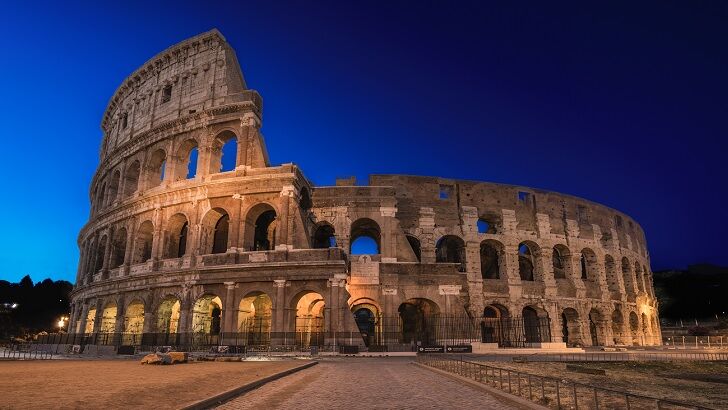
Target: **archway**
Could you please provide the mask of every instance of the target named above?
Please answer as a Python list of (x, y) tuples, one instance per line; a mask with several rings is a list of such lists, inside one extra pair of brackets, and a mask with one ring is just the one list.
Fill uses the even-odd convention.
[(177, 213), (170, 218), (168, 222), (168, 226), (166, 234), (167, 238), (165, 249), (165, 258), (180, 258), (186, 254), (187, 241), (189, 229), (189, 225), (186, 216), (180, 213)]
[(327, 223), (323, 223), (318, 226), (315, 231), (313, 239), (313, 248), (318, 249), (324, 249), (337, 246), (336, 242), (335, 233), (334, 227)]
[(436, 263), (454, 263), (459, 264), (459, 271), (464, 272), (466, 269), (465, 243), (460, 237), (453, 235), (445, 235), (437, 241), (436, 248)]
[(518, 247), (519, 275), (522, 281), (535, 281), (536, 252), (537, 250), (536, 244), (521, 242)]
[(261, 251), (274, 250), (276, 245), (277, 214), (274, 208), (270, 205), (266, 203), (259, 203), (251, 208), (248, 212), (245, 221), (245, 244), (250, 251)]
[(144, 322), (144, 303), (138, 300), (135, 300), (128, 305), (125, 312), (124, 317), (124, 332), (132, 334), (141, 334), (143, 330)]
[(193, 307), (192, 328), (193, 333), (213, 335), (217, 335), (221, 332), (222, 306), (221, 300), (218, 296), (212, 295), (205, 295), (197, 299)]
[(178, 327), (180, 316), (180, 301), (175, 297), (169, 296), (164, 298), (157, 311), (157, 331), (161, 333), (170, 334), (174, 334), (178, 332)]
[(148, 220), (142, 223), (138, 229), (134, 244), (134, 252), (133, 263), (142, 263), (148, 261), (152, 256), (153, 233), (154, 229), (152, 222)]
[(124, 191), (123, 195), (125, 198), (130, 196), (135, 193), (138, 189), (140, 173), (140, 165), (139, 161), (133, 161), (128, 167), (125, 171), (124, 176)]
[(226, 210), (218, 207), (212, 209), (203, 217), (201, 225), (202, 229), (202, 233), (200, 241), (201, 254), (214, 254), (227, 252), (228, 246), (229, 222), (229, 215)]
[(604, 262), (606, 274), (608, 288), (610, 292), (613, 299), (619, 299), (620, 293), (620, 287), (619, 276), (617, 272), (616, 265), (613, 257), (609, 255), (605, 255), (605, 260)]
[(509, 315), (506, 308), (500, 305), (489, 305), (484, 308), (483, 317), (480, 324), (481, 332), (481, 341), (484, 343), (501, 343), (504, 339), (504, 332), (502, 320)]
[(296, 299), (295, 306), (295, 324), (296, 340), (299, 345), (304, 346), (318, 346), (324, 344), (325, 329), (324, 324), (325, 302), (323, 296), (317, 292), (309, 291), (305, 291), (300, 293)]
[(624, 336), (624, 324), (622, 312), (618, 309), (615, 309), (612, 313), (611, 317), (612, 323), (612, 329), (613, 337), (615, 345), (620, 345), (625, 344)]
[(100, 327), (100, 333), (113, 333), (115, 330), (116, 321), (117, 313), (117, 306), (115, 302), (108, 302), (103, 309)]
[(627, 295), (634, 297), (636, 293), (635, 285), (635, 281), (632, 275), (631, 269), (629, 261), (626, 257), (623, 257), (621, 264), (624, 285)]
[(237, 135), (231, 131), (227, 130), (218, 134), (213, 142), (211, 152), (209, 173), (214, 173), (233, 171), (237, 166), (237, 154), (238, 146)]
[(551, 340), (548, 336), (549, 329), (548, 322), (548, 314), (544, 311), (531, 306), (525, 306), (522, 311), (522, 318), (524, 327), (523, 332), (525, 343), (538, 343)]
[(356, 324), (366, 346), (368, 347), (374, 343), (374, 339), (376, 335), (376, 318), (374, 313), (369, 307), (360, 307), (355, 309), (353, 313)]
[(241, 299), (238, 310), (238, 321), (237, 328), (248, 345), (264, 345), (269, 344), (272, 327), (272, 302), (270, 298), (266, 293), (260, 292), (251, 292)]
[(592, 346), (606, 346), (606, 337), (603, 326), (604, 326), (604, 319), (602, 314), (596, 309), (592, 308), (589, 313), (589, 328)]
[(381, 254), (381, 231), (379, 226), (374, 220), (367, 218), (362, 218), (355, 221), (351, 226), (350, 239), (350, 254), (354, 255), (369, 254)]
[(149, 158), (147, 165), (147, 188), (152, 188), (160, 185), (164, 179), (165, 175), (164, 176), (166, 161), (166, 155), (165, 151), (161, 149), (158, 149), (153, 152)]
[(483, 279), (500, 279), (500, 255), (503, 250), (503, 246), (499, 242), (491, 240), (486, 240), (481, 243), (480, 248), (481, 274)]
[(111, 269), (117, 268), (123, 264), (125, 259), (127, 236), (127, 232), (125, 228), (121, 228), (116, 231), (112, 244), (111, 265)]
[(427, 299), (417, 298), (415, 299), (410, 299), (400, 305), (398, 309), (401, 323), (402, 341), (404, 343), (419, 345), (429, 345), (436, 344), (437, 340), (436, 329), (436, 321), (439, 314), (439, 307), (435, 303)]
[(581, 252), (581, 279), (596, 282), (598, 275), (597, 259), (596, 255), (593, 250), (588, 248), (584, 248)]
[(565, 246), (560, 244), (555, 246), (554, 247), (552, 253), (552, 262), (554, 278), (557, 279), (565, 279), (568, 277), (567, 273), (571, 271), (571, 265), (570, 250)]
[(94, 324), (96, 316), (96, 312), (97, 312), (96, 308), (90, 308), (87, 313), (84, 331), (85, 334), (88, 334), (93, 333), (94, 329)]
[(563, 341), (569, 346), (582, 346), (582, 341), (580, 325), (580, 320), (578, 312), (572, 308), (567, 308), (562, 311), (562, 329)]
[(629, 322), (630, 330), (632, 338), (632, 345), (641, 345), (640, 341), (639, 326), (639, 319), (636, 313), (632, 311), (629, 314)]

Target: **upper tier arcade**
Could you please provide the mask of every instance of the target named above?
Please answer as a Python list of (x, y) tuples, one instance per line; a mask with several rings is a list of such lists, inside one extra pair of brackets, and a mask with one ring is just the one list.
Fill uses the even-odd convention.
[(102, 161), (111, 153), (133, 139), (165, 123), (213, 108), (233, 103), (250, 102), (259, 110), (262, 105), (260, 97), (255, 91), (247, 89), (235, 52), (218, 30), (214, 29), (181, 42), (154, 56), (125, 79), (112, 96), (105, 111), (101, 124), (104, 136), (101, 152)]

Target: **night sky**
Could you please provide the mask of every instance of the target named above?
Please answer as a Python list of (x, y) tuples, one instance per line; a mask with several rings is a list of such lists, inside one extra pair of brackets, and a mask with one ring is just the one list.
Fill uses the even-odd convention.
[(249, 87), (258, 90), (265, 100), (263, 130), (272, 164), (296, 162), (315, 185), (331, 185), (337, 176), (355, 175), (364, 183), (370, 173), (418, 174), (508, 183), (572, 194), (616, 208), (634, 217), (645, 228), (654, 271), (703, 262), (728, 265), (724, 242), (728, 229), (726, 167), (728, 117), (728, 5), (725, 1), (587, 2), (413, 2), (257, 2), (249, 4), (181, 1), (157, 6), (150, 2), (83, 5), (65, 1), (21, 6), (5, 4), (0, 15), (0, 117), (3, 152), (0, 171), (5, 181), (0, 209), (0, 279), (15, 281), (29, 273), (36, 281), (49, 277), (74, 281), (78, 252), (75, 238), (89, 216), (88, 187), (98, 162), (101, 117), (109, 98), (125, 77), (157, 53), (178, 42), (216, 26), (235, 49)]

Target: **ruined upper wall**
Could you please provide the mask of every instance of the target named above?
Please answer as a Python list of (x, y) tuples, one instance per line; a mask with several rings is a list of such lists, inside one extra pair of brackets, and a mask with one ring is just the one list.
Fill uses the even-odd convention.
[(117, 147), (132, 139), (136, 135), (149, 130), (161, 123), (225, 104), (259, 98), (258, 94), (248, 91), (234, 51), (217, 30), (214, 29), (181, 42), (154, 56), (125, 79), (111, 98), (104, 114), (101, 124), (104, 136), (101, 152), (102, 159)]
[[(495, 229), (502, 230), (502, 210), (514, 210), (518, 225), (516, 229), (540, 233), (548, 225), (548, 234), (598, 240), (604, 245), (617, 240), (620, 247), (632, 249), (647, 257), (645, 235), (638, 223), (626, 214), (600, 204), (569, 195), (519, 186), (431, 177), (396, 175), (372, 175), (369, 182), (371, 186), (390, 186), (395, 188), (397, 203), (397, 216), (403, 229), (415, 228), (419, 222), (420, 208), (433, 208), (436, 226), (461, 226), (461, 208), (465, 206), (478, 208), (478, 217), (489, 222)], [(544, 216), (548, 216), (547, 224)]]

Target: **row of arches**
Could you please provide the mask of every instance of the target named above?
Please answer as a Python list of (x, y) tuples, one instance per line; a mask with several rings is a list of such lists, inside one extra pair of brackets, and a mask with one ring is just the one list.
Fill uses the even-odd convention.
[(153, 147), (146, 154), (142, 153), (129, 159), (127, 163), (109, 171), (96, 185), (92, 193), (92, 214), (110, 206), (115, 202), (132, 196), (135, 192), (153, 188), (165, 181), (176, 181), (194, 178), (198, 175), (232, 171), (237, 167), (237, 161), (238, 139), (236, 134), (231, 131), (223, 131), (204, 146), (200, 146), (201, 138), (185, 137), (172, 152), (168, 152), (169, 148)]

